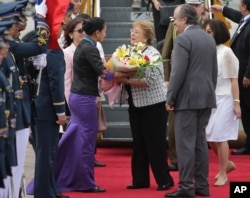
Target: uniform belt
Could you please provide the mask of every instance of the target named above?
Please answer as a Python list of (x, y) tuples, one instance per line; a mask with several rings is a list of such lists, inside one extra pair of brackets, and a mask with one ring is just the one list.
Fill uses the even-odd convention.
[(15, 92), (14, 90), (14, 95), (16, 99), (23, 99), (23, 90), (16, 90)]
[(8, 132), (7, 128), (1, 128), (0, 131), (0, 137), (6, 138), (8, 136)]
[(25, 84), (23, 83), (28, 83), (29, 81), (28, 76), (26, 75), (22, 75), (24, 76), (19, 76), (19, 80), (21, 85)]
[(5, 110), (4, 114), (5, 112), (5, 117), (8, 118), (10, 114), (10, 110)]
[(17, 119), (13, 118), (9, 120), (9, 126), (12, 128), (16, 128), (16, 120)]

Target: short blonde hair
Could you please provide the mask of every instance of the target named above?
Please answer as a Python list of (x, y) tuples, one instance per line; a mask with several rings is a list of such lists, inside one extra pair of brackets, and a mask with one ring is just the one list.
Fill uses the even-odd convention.
[(149, 45), (153, 45), (154, 39), (154, 25), (151, 21), (147, 20), (138, 20), (133, 23), (133, 27), (138, 26), (143, 29), (145, 37), (147, 38), (146, 44)]

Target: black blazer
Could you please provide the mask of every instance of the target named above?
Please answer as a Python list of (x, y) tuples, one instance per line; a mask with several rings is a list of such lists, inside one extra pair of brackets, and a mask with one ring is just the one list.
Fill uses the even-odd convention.
[[(243, 77), (245, 77), (250, 78), (250, 18), (247, 23), (243, 26), (239, 34), (236, 34), (234, 38), (231, 42), (231, 48), (239, 60), (239, 83), (241, 101), (242, 100), (248, 104), (249, 108), (250, 106), (250, 88), (244, 88), (242, 83), (243, 81)], [(228, 7), (224, 7), (223, 11), (223, 15), (233, 21), (237, 23), (239, 23), (242, 18), (243, 18), (242, 14), (238, 11)]]
[(71, 92), (80, 94), (96, 96), (99, 96), (98, 87), (98, 76), (99, 76), (103, 73), (104, 67), (98, 49), (91, 43), (87, 40), (83, 39), (78, 46), (75, 51), (73, 59), (73, 81), (71, 87)]

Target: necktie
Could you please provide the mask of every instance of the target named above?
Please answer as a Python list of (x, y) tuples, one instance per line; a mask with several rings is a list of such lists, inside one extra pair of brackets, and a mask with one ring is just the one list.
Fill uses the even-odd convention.
[(242, 18), (235, 32), (232, 37), (231, 42), (232, 44), (233, 41), (240, 32), (242, 28), (242, 26), (244, 22), (244, 18)]
[(237, 29), (237, 33), (239, 33), (241, 28), (242, 28), (242, 26), (244, 22), (244, 18), (242, 18), (239, 24)]

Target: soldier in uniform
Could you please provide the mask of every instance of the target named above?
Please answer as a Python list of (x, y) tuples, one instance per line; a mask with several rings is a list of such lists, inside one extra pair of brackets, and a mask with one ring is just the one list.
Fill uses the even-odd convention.
[[(8, 151), (11, 143), (14, 144), (14, 142), (11, 142), (12, 138), (9, 139), (8, 136), (14, 137), (15, 130), (14, 132), (15, 124), (15, 117), (14, 100), (13, 91), (11, 86), (2, 70), (2, 62), (6, 56), (9, 47), (7, 41), (6, 43), (5, 38), (9, 38), (6, 29), (13, 22), (0, 22), (0, 58), (1, 56), (0, 63), (0, 186), (2, 189), (5, 187), (4, 178), (6, 182), (6, 177), (11, 175), (11, 167), (9, 155)], [(0, 190), (0, 197), (4, 197), (4, 190)], [(13, 146), (10, 147), (13, 148)]]
[[(66, 124), (64, 88), (64, 80), (65, 64), (63, 52), (59, 46), (47, 50), (46, 55), (44, 54), (37, 56), (33, 63), (40, 67), (44, 67), (42, 71), (39, 93), (36, 99), (34, 100), (36, 113), (35, 121), (36, 123), (34, 132), (35, 150), (36, 157), (35, 166), (34, 189), (34, 198), (68, 198), (68, 196), (62, 195), (57, 189), (54, 175), (55, 161), (58, 147), (59, 133), (59, 126)], [(39, 10), (39, 14), (46, 16), (43, 12), (47, 9), (43, 5), (47, 5), (43, 2), (35, 7), (40, 6)], [(52, 36), (50, 41), (54, 41)]]
[[(23, 116), (18, 117), (16, 131), (16, 142), (17, 158), (18, 162), (17, 166), (13, 167), (12, 168), (13, 181), (15, 198), (18, 196), (21, 182), (22, 175), (24, 171), (24, 167), (26, 150), (30, 130), (29, 128), (31, 124), (31, 105), (32, 101), (31, 92), (31, 77), (29, 69), (35, 69), (30, 67), (30, 63), (29, 58), (36, 55), (46, 52), (49, 35), (49, 28), (45, 19), (43, 16), (36, 16), (36, 26), (35, 37), (31, 42), (27, 42), (23, 43), (18, 37), (20, 33), (20, 30), (24, 29), (26, 18), (23, 13), (25, 7), (26, 7), (28, 0), (24, 0), (20, 1), (17, 1), (14, 18), (17, 18), (18, 23), (17, 26), (16, 31), (12, 31), (11, 36), (15, 39), (9, 42), (10, 47), (10, 51), (13, 55), (17, 66), (19, 71), (19, 76), (21, 88), (23, 93), (23, 97), (21, 101), (21, 106), (19, 107), (19, 111)], [(9, 184), (9, 186), (9, 192), (11, 189)]]
[[(8, 80), (10, 84), (13, 89), (13, 94), (15, 106), (15, 114), (17, 114), (21, 115), (19, 111), (18, 110), (18, 106), (22, 105), (21, 104), (22, 93), (20, 88), (18, 71), (13, 58), (12, 54), (8, 51), (7, 52), (6, 58), (2, 61), (1, 68), (1, 69), (5, 76)], [(7, 157), (11, 166), (16, 166), (17, 164), (16, 148), (15, 144), (16, 120), (12, 120), (12, 121), (9, 128), (7, 140)], [(10, 32), (12, 27), (15, 28), (15, 25), (11, 20), (10, 25), (6, 26), (7, 28), (4, 33), (5, 34), (9, 33)], [(4, 197), (9, 197), (9, 195), (6, 189), (5, 190), (1, 189), (0, 192), (2, 195), (1, 197), (6, 198)], [(4, 182), (5, 182), (5, 187), (7, 187), (9, 182), (9, 178), (6, 178)], [(9, 48), (9, 44), (7, 43), (6, 42), (7, 48), (5, 49)], [(8, 35), (7, 39), (11, 39)], [(9, 175), (12, 176), (12, 174)], [(1, 14), (1, 9), (0, 12)]]
[[(7, 173), (6, 154), (5, 144), (6, 146), (6, 140), (8, 133), (8, 124), (7, 120), (10, 112), (7, 106), (6, 101), (6, 97), (11, 90), (11, 88), (4, 74), (3, 73), (1, 69), (0, 72), (0, 187), (4, 189), (4, 186), (3, 179), (7, 177)], [(3, 37), (3, 33), (5, 29), (5, 27), (4, 26), (0, 26), (0, 66), (4, 58), (6, 45), (4, 44)]]

